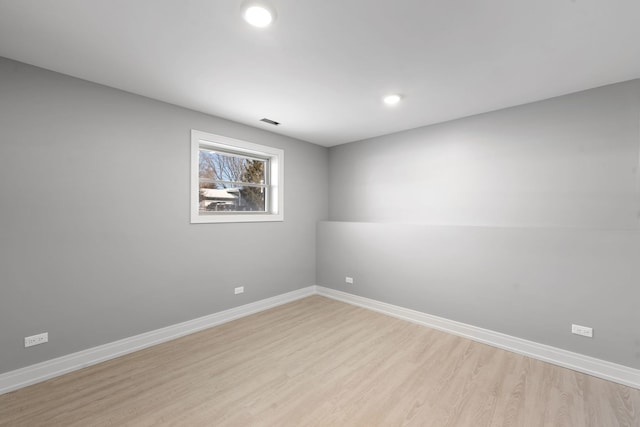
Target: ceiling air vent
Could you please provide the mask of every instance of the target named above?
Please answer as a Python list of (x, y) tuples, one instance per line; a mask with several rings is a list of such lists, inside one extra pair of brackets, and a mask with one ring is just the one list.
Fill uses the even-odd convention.
[(280, 123), (267, 118), (263, 118), (259, 121), (263, 121), (262, 122), (276, 126), (280, 125)]

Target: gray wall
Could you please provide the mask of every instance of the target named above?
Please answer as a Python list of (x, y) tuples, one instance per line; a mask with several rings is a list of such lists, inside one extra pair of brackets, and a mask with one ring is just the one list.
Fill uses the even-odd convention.
[[(567, 96), (336, 147), (330, 148), (330, 221), (318, 225), (318, 284), (634, 367), (640, 369), (640, 181), (638, 171), (640, 151), (640, 79)], [(571, 322), (594, 327), (593, 340), (570, 334)], [(346, 275), (355, 277), (354, 286), (343, 283)]]
[[(0, 373), (52, 358), (315, 284), (316, 276), (316, 222), (327, 218), (328, 149), (4, 59), (0, 59)], [(191, 128), (285, 149), (285, 222), (274, 223), (232, 224), (189, 224), (190, 132)], [(23, 337), (48, 330), (50, 343), (24, 349)], [(233, 296), (233, 286), (245, 285), (245, 295)]]

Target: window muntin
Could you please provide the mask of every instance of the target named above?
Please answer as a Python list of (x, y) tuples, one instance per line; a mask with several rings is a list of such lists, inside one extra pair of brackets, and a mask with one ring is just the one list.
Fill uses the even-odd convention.
[(278, 221), (283, 221), (283, 170), (284, 154), (283, 150), (226, 137), (193, 130), (192, 135), (191, 197), (191, 223)]

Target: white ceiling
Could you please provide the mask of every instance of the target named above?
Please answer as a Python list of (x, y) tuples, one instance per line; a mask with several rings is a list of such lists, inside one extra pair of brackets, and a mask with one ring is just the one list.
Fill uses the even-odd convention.
[[(612, 83), (640, 77), (640, 0), (307, 0), (269, 0), (279, 13), (276, 22), (268, 29), (251, 28), (240, 18), (240, 0), (0, 0), (0, 56), (2, 56), (322, 145), (330, 146), (511, 106)], [(393, 91), (405, 95), (402, 104), (392, 108), (382, 104), (382, 96)], [(278, 128), (258, 122), (263, 116), (283, 123)]]

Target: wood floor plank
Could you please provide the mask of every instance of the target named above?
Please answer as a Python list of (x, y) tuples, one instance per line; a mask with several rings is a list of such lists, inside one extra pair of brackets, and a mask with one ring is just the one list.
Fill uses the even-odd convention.
[(535, 426), (640, 427), (640, 391), (418, 325), (318, 296), (313, 296), (84, 369), (0, 396), (0, 426), (390, 426)]

